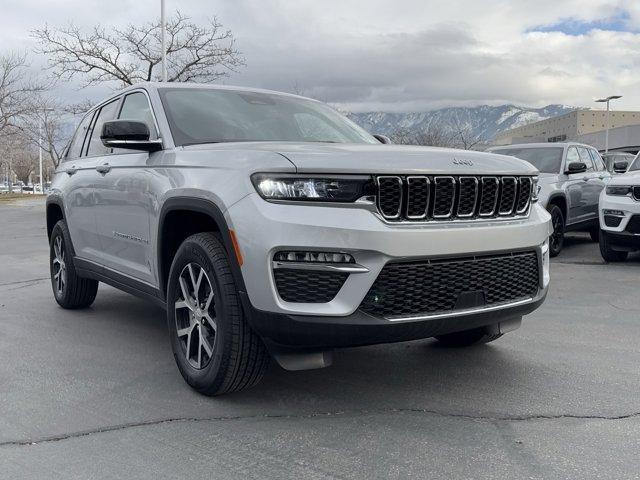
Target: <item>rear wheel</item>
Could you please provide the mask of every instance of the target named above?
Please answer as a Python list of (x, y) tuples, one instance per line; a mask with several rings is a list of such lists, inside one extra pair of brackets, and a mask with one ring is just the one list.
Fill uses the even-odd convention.
[(198, 233), (186, 239), (176, 253), (169, 275), (167, 298), (168, 306), (167, 310), (168, 326), (172, 348), (178, 368), (186, 382), (197, 391), (206, 395), (217, 395), (241, 390), (254, 385), (260, 381), (268, 366), (270, 357), (262, 341), (256, 333), (252, 331), (245, 318), (225, 248), (212, 233)]
[(447, 347), (464, 347), (491, 342), (500, 338), (503, 334), (499, 333), (495, 333), (498, 329), (487, 327), (481, 327), (473, 329), (441, 335), (435, 337), (441, 344)]
[(77, 273), (74, 265), (72, 245), (68, 229), (64, 220), (59, 220), (52, 230), (50, 244), (50, 271), (52, 287), (55, 299), (60, 306), (66, 309), (75, 309), (89, 307), (96, 298), (99, 282), (91, 279), (81, 278)]
[(610, 262), (618, 262), (625, 261), (628, 256), (628, 252), (624, 251), (620, 251), (612, 249), (608, 235), (605, 231), (600, 231), (599, 241), (600, 251), (602, 256), (605, 261)]
[(561, 209), (556, 205), (550, 205), (548, 208), (548, 212), (550, 213), (552, 221), (553, 231), (549, 238), (549, 252), (551, 257), (556, 257), (562, 249), (564, 240), (565, 219)]

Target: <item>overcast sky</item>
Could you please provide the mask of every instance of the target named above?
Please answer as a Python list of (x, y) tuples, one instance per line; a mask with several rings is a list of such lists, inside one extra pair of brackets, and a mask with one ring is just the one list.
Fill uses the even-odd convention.
[[(640, 110), (640, 0), (601, 1), (597, 0), (341, 0), (166, 0), (168, 11), (179, 10), (197, 20), (214, 15), (234, 33), (247, 65), (224, 83), (291, 91), (296, 84), (304, 93), (354, 111), (419, 111), (447, 106), (514, 103), (535, 107), (555, 103), (590, 107), (595, 97), (614, 94), (625, 96), (614, 107)], [(28, 31), (41, 25), (61, 26), (71, 21), (81, 26), (116, 25), (151, 20), (159, 15), (160, 0), (0, 0), (0, 51), (30, 49), (33, 45)], [(98, 91), (77, 92), (66, 85), (59, 88), (62, 95), (80, 98), (102, 94)], [(34, 58), (35, 70), (44, 62)]]

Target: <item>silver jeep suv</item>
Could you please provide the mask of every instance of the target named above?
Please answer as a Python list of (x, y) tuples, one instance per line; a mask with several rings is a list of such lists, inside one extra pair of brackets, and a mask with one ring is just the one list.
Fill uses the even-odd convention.
[(548, 237), (551, 231), (549, 214), (535, 201), (537, 171), (528, 163), (509, 157), (474, 152), (386, 145), (322, 103), (296, 96), (252, 89), (170, 84), (141, 84), (119, 92), (92, 109), (81, 122), (65, 158), (57, 170), (46, 206), (54, 297), (63, 308), (85, 308), (93, 302), (100, 281), (155, 302), (166, 309), (170, 339), (177, 365), (185, 380), (198, 391), (210, 395), (239, 390), (259, 382), (272, 356), (287, 370), (328, 366), (333, 348), (435, 337), (447, 346), (463, 346), (490, 341), (519, 326), (522, 317), (542, 304), (549, 285)]
[(565, 143), (541, 143), (517, 144), (490, 148), (490, 152), (513, 156), (529, 162), (539, 170), (539, 202), (551, 214), (554, 231), (550, 238), (550, 254), (553, 258), (559, 254), (563, 246), (565, 231), (588, 231), (593, 241), (598, 242), (599, 235), (598, 202), (600, 194), (611, 177), (602, 158), (596, 149), (588, 145), (571, 142)]

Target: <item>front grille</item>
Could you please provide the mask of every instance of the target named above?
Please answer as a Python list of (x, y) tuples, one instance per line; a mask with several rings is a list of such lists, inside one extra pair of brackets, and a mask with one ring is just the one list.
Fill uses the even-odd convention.
[(539, 288), (539, 267), (538, 256), (535, 251), (526, 252), (452, 259), (428, 260), (416, 262), (389, 263), (385, 266), (360, 305), (361, 310), (374, 316), (392, 319), (402, 317), (422, 316), (443, 313), (471, 308), (492, 306), (526, 299), (536, 296)]
[(392, 221), (421, 221), (466, 219), (500, 217), (511, 217), (528, 214), (532, 192), (532, 178), (527, 176), (518, 177), (512, 176), (396, 176), (388, 175), (376, 177), (378, 210), (385, 219)]
[[(626, 231), (633, 234), (640, 234), (640, 215), (633, 215), (628, 222), (626, 227)], [(619, 221), (618, 224), (620, 223)]]
[(338, 272), (330, 272), (307, 270), (299, 270), (283, 268), (274, 270), (275, 282), (278, 293), (282, 299), (288, 302), (311, 303), (325, 303), (331, 301), (335, 297), (347, 278), (349, 274)]

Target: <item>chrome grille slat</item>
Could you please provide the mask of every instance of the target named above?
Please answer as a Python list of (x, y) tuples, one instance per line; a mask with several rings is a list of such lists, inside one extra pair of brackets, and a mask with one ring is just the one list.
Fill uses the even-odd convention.
[(498, 212), (500, 216), (506, 216), (511, 215), (515, 208), (517, 197), (517, 181), (515, 177), (510, 177), (506, 176), (501, 178), (500, 185), (500, 197), (499, 210)]
[(528, 209), (530, 204), (533, 183), (531, 177), (520, 177), (518, 180), (518, 190), (516, 208), (516, 214), (521, 214), (525, 213)]
[(375, 177), (377, 189), (377, 205), (380, 215), (386, 220), (397, 222), (434, 222), (484, 220), (495, 218), (505, 219), (527, 216), (530, 210), (533, 181), (532, 176), (459, 175), (410, 175), (406, 176), (396, 175), (381, 175)]
[(498, 177), (482, 177), (481, 182), (482, 189), (481, 204), (479, 211), (479, 217), (489, 217), (495, 214), (498, 202), (499, 184), (500, 182)]
[[(459, 177), (459, 193), (458, 200), (457, 217), (462, 218), (468, 218), (473, 216), (476, 210), (478, 194), (478, 180), (476, 177), (467, 176), (463, 177)], [(471, 195), (468, 189), (471, 186), (473, 192)]]
[(456, 181), (454, 177), (450, 176), (435, 176), (434, 181), (433, 218), (440, 219), (445, 219), (451, 217), (453, 213), (455, 203)]
[(429, 200), (431, 187), (429, 178), (425, 176), (406, 176), (407, 188), (406, 218), (412, 220), (418, 220), (426, 218), (429, 206)]
[(399, 218), (401, 214), (403, 195), (403, 181), (401, 177), (397, 176), (380, 176), (375, 179), (378, 186), (377, 202), (379, 210), (386, 219), (395, 219)]

